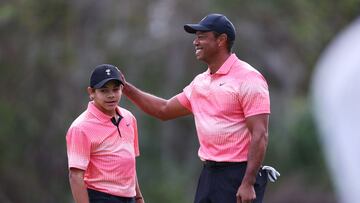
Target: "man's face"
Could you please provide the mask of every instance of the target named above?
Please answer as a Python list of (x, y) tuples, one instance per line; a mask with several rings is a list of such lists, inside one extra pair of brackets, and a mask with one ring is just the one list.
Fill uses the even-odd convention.
[(217, 54), (219, 50), (219, 42), (217, 38), (215, 36), (213, 32), (207, 32), (197, 31), (195, 35), (196, 36), (193, 42), (193, 43), (195, 47), (195, 54), (197, 59), (203, 61), (207, 63), (213, 58), (213, 56)]
[(90, 88), (89, 93), (90, 95), (93, 99), (95, 106), (96, 106), (104, 113), (111, 116), (115, 115), (116, 111), (116, 108), (121, 98), (122, 92), (122, 88), (123, 86), (119, 84), (120, 83), (114, 80), (111, 80), (104, 85), (104, 87), (98, 89), (94, 89)]

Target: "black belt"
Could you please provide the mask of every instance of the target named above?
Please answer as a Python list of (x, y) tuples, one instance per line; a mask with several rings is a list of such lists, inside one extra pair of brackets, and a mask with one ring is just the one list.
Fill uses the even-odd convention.
[(207, 160), (205, 162), (204, 160), (204, 165), (207, 167), (223, 167), (237, 165), (246, 164), (246, 162), (219, 162)]
[(123, 201), (127, 200), (128, 201), (134, 199), (134, 197), (127, 197), (117, 196), (110, 194), (106, 193), (91, 189), (87, 188), (88, 194), (91, 200), (91, 198), (94, 198), (98, 197), (113, 198), (118, 199)]

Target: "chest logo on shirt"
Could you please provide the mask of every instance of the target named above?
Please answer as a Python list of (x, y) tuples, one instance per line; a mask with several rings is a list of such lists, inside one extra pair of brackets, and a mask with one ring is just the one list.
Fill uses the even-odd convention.
[(226, 83), (224, 82), (222, 82), (218, 85), (221, 86), (222, 86)]
[(130, 123), (126, 123), (126, 126), (129, 127), (130, 125)]

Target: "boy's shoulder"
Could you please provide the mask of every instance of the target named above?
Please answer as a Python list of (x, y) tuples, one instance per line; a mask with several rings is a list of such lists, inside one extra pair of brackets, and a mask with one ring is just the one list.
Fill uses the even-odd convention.
[(120, 113), (130, 116), (135, 116), (131, 113), (132, 112), (120, 106), (118, 106), (118, 108), (120, 111)]
[(70, 128), (80, 128), (90, 120), (89, 116), (89, 112), (86, 110), (80, 114), (72, 123), (70, 126)]
[(125, 117), (134, 118), (135, 120), (135, 116), (128, 110), (122, 107), (118, 106), (118, 110), (119, 109), (122, 116)]

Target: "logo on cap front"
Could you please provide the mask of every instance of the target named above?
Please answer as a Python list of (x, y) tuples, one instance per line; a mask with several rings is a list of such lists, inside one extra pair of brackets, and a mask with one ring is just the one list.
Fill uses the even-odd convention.
[(110, 71), (112, 70), (109, 69), (107, 69), (105, 70), (106, 74), (110, 76)]

